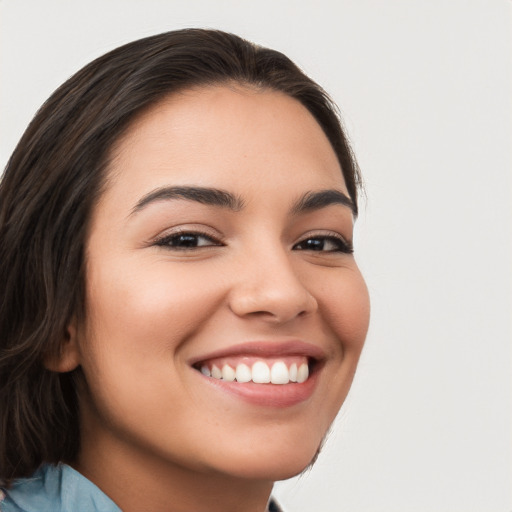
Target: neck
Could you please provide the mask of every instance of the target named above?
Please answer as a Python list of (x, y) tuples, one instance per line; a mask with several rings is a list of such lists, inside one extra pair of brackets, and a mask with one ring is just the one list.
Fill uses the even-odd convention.
[[(115, 449), (112, 449), (112, 438), (105, 445), (98, 437), (90, 444), (85, 437), (82, 444), (82, 449), (76, 462), (73, 466), (96, 485), (125, 512), (133, 512), (143, 510), (158, 510), (164, 512), (188, 512), (192, 510), (207, 510), (211, 512), (265, 512), (273, 482), (264, 480), (255, 480), (228, 475), (204, 468), (200, 469), (190, 468), (180, 464), (172, 463), (144, 453), (126, 449), (121, 442), (117, 442)], [(108, 450), (102, 449), (108, 445)]]

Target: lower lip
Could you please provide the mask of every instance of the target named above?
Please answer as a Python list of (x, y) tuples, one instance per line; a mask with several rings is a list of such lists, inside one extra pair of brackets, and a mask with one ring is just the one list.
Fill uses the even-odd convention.
[(304, 383), (274, 384), (257, 384), (252, 382), (244, 383), (231, 382), (204, 376), (198, 372), (198, 375), (211, 385), (220, 390), (236, 396), (244, 401), (254, 405), (281, 408), (296, 405), (309, 399), (313, 393), (317, 382), (318, 372), (312, 373)]

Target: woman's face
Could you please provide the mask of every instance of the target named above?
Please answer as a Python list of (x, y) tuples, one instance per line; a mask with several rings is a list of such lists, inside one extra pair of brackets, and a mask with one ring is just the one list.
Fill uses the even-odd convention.
[(121, 452), (197, 472), (235, 475), (248, 478), (276, 480), (297, 474), (311, 461), (348, 392), (367, 331), (369, 312), (367, 289), (351, 252), (353, 216), (339, 162), (320, 126), (301, 104), (281, 93), (220, 86), (192, 90), (173, 95), (153, 107), (136, 120), (114, 149), (106, 189), (94, 210), (87, 247), (86, 322), (77, 335), (78, 355), (88, 387), (81, 397), (83, 439), (82, 452), (93, 458), (100, 445), (102, 462)]

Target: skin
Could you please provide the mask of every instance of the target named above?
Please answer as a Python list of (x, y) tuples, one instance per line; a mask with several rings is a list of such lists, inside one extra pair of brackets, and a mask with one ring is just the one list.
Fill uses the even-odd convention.
[[(75, 467), (111, 497), (124, 511), (157, 510), (177, 512), (195, 510), (263, 512), (274, 481), (298, 474), (311, 462), (349, 390), (368, 328), (369, 302), (366, 287), (352, 254), (339, 250), (339, 239), (351, 244), (354, 220), (350, 207), (339, 203), (295, 213), (292, 206), (305, 194), (329, 188), (348, 194), (338, 161), (320, 126), (300, 103), (278, 92), (219, 86), (191, 90), (170, 96), (138, 117), (113, 150), (105, 192), (94, 209), (87, 247), (87, 317), (84, 325), (72, 325), (59, 367), (62, 371), (81, 365), (85, 377), (80, 394), (82, 445)], [(193, 358), (248, 341), (280, 342), (295, 339), (319, 346), (325, 356), (312, 396), (291, 408), (254, 405), (212, 386), (189, 364)], [(229, 192), (242, 203), (235, 208), (203, 204), (183, 197), (142, 202), (154, 191), (169, 186), (211, 187)], [(201, 246), (186, 250), (157, 242), (178, 232), (203, 232), (208, 236), (191, 238)], [(320, 246), (320, 250), (305, 249), (307, 239)]]

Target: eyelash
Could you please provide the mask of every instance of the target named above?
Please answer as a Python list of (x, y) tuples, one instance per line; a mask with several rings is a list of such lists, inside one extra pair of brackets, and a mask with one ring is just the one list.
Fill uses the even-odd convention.
[[(336, 233), (331, 233), (327, 234), (316, 234), (310, 235), (305, 238), (293, 246), (297, 250), (308, 250), (313, 252), (334, 253), (338, 253), (353, 254), (353, 247), (351, 243), (346, 241), (343, 237)], [(335, 247), (334, 249), (326, 250), (318, 250), (312, 247), (308, 248), (299, 248), (299, 246), (309, 241), (314, 241), (328, 242), (332, 242)]]
[[(182, 230), (171, 234), (165, 235), (155, 241), (154, 245), (178, 251), (193, 251), (205, 247), (224, 246), (222, 240), (217, 239), (209, 234), (200, 231)], [(353, 254), (353, 248), (352, 244), (343, 239), (339, 234), (333, 233), (328, 234), (323, 234), (311, 235), (305, 238), (294, 245), (292, 249), (315, 252)], [(187, 237), (189, 242), (191, 242), (195, 245), (174, 245), (172, 244), (178, 242), (181, 237), (183, 243)], [(333, 244), (335, 248), (328, 250), (323, 250), (323, 246), (325, 242), (329, 242)], [(321, 246), (317, 243), (316, 245), (310, 244), (310, 247), (299, 247), (311, 241), (321, 242)], [(200, 246), (196, 244), (201, 237), (209, 242)], [(320, 246), (320, 250), (316, 249)]]
[[(219, 240), (207, 233), (195, 230), (183, 230), (165, 235), (155, 241), (156, 246), (166, 247), (172, 250), (185, 251), (195, 250), (202, 247), (223, 246), (224, 244)], [(200, 238), (206, 239), (209, 243), (202, 245), (187, 245), (181, 246), (180, 245), (171, 245), (181, 237), (187, 237), (196, 241)]]

